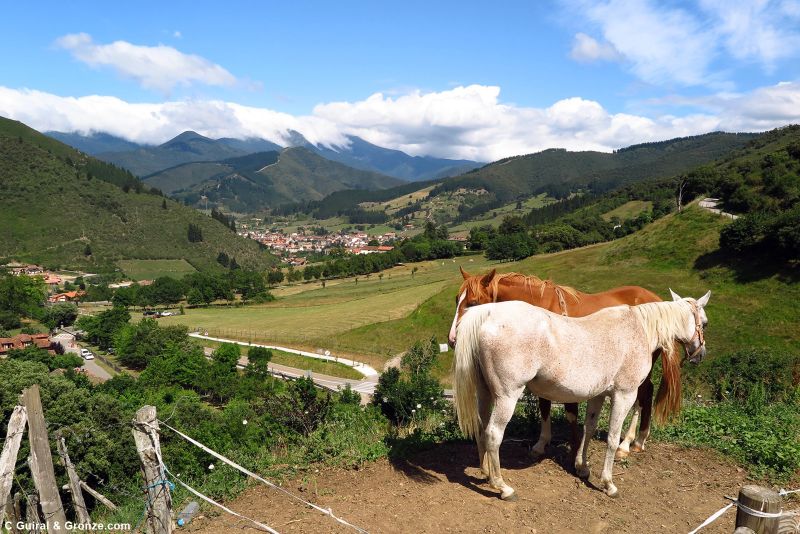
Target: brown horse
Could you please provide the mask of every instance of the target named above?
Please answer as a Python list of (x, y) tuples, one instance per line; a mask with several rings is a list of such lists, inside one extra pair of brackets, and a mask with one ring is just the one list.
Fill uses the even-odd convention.
[[(497, 274), (495, 269), (485, 275), (470, 276), (462, 267), (461, 272), (464, 279), (458, 294), (456, 311), (449, 337), (451, 346), (455, 344), (455, 326), (468, 307), (487, 303), (517, 300), (524, 301), (562, 315), (573, 317), (583, 317), (604, 308), (619, 305), (634, 305), (663, 301), (656, 294), (639, 286), (625, 286), (594, 294), (580, 292), (570, 287), (558, 285), (551, 281), (516, 273)], [(626, 457), (631, 450), (638, 452), (644, 450), (645, 442), (650, 433), (650, 423), (653, 405), (653, 384), (649, 372), (638, 390), (636, 406), (629, 429), (617, 451), (617, 457)], [(664, 420), (680, 410), (680, 382), (679, 376), (674, 380), (662, 380), (656, 399), (656, 415), (659, 420)], [(540, 397), (539, 402), (542, 422), (540, 436), (533, 449), (534, 454), (542, 455), (551, 438), (551, 401)], [(564, 406), (571, 429), (573, 454), (578, 450), (580, 437), (578, 430), (578, 403), (568, 403)], [(637, 438), (636, 427), (641, 413), (641, 425)], [(664, 372), (674, 373), (674, 367), (669, 367)], [(660, 352), (653, 353), (654, 364)]]

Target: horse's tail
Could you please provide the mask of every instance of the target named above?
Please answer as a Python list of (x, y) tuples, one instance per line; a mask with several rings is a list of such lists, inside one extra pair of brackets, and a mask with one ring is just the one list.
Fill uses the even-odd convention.
[(476, 397), (477, 393), (478, 381), (483, 379), (478, 361), (479, 349), (479, 342), (478, 335), (479, 329), (489, 314), (488, 306), (480, 306), (469, 310), (462, 316), (457, 328), (454, 365), (454, 401), (461, 431), (467, 437), (477, 437), (480, 432), (480, 423)]
[(662, 372), (662, 379), (655, 400), (654, 411), (656, 419), (659, 423), (664, 423), (680, 413), (681, 407), (681, 381), (680, 358), (680, 352), (674, 345), (670, 347), (665, 347), (661, 349)]

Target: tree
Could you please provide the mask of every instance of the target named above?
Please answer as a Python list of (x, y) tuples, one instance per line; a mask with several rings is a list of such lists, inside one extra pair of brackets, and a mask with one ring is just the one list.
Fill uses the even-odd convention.
[(48, 328), (53, 329), (60, 326), (68, 326), (73, 324), (77, 318), (78, 314), (78, 307), (73, 303), (63, 302), (65, 303), (57, 303), (45, 309), (42, 321)]
[(267, 276), (268, 285), (273, 286), (280, 283), (284, 280), (284, 274), (281, 270), (277, 269), (269, 272)]
[(220, 251), (217, 257), (217, 262), (224, 267), (228, 267), (230, 262), (230, 258), (229, 257), (224, 251)]
[(187, 235), (188, 241), (193, 243), (196, 242), (203, 242), (203, 237), (201, 228), (197, 225), (190, 223), (188, 227)]
[(102, 349), (106, 349), (112, 346), (113, 339), (117, 332), (130, 321), (131, 316), (125, 308), (118, 306), (114, 306), (111, 310), (107, 310), (97, 315), (81, 317), (77, 322), (78, 327), (87, 332), (87, 336), (91, 342), (97, 345)]
[(264, 347), (250, 347), (248, 354), (248, 363), (246, 367), (246, 373), (253, 376), (263, 379), (269, 376), (268, 365), (272, 358), (272, 352)]
[(192, 287), (188, 292), (187, 297), (187, 303), (191, 306), (198, 306), (202, 304), (206, 303), (205, 299), (202, 292), (197, 288)]
[(87, 255), (87, 257), (92, 255), (92, 250), (90, 244), (86, 244), (86, 245), (83, 252), (86, 257)]
[(36, 317), (46, 298), (47, 292), (43, 278), (38, 276), (14, 276), (9, 273), (0, 277), (0, 309), (12, 315), (27, 317)]
[(163, 199), (162, 202), (162, 206), (161, 206), (163, 210), (167, 210), (167, 206), (166, 199)]

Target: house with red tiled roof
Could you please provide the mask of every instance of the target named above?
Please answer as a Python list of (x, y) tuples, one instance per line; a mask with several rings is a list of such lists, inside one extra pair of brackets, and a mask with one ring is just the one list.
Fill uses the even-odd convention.
[(36, 346), (54, 353), (51, 349), (51, 342), (48, 334), (20, 334), (16, 336), (8, 338), (0, 338), (0, 356), (4, 356), (11, 350), (20, 349), (24, 349), (32, 346)]
[(78, 300), (81, 296), (85, 295), (85, 291), (76, 290), (74, 291), (69, 291), (67, 292), (54, 294), (48, 297), (48, 302), (54, 303), (61, 302), (70, 302)]

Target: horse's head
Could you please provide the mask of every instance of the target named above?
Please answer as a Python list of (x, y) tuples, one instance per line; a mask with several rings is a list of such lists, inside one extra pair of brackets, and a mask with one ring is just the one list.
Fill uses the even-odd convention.
[(488, 288), (496, 273), (495, 269), (484, 275), (470, 275), (460, 267), (461, 274), (464, 280), (460, 288), (456, 297), (456, 308), (448, 339), (451, 348), (455, 346), (456, 338), (456, 329), (458, 322), (463, 314), (469, 307), (481, 304), (492, 302), (493, 300)]
[(704, 308), (710, 299), (711, 291), (708, 291), (704, 296), (697, 300), (690, 298), (683, 298), (670, 289), (670, 293), (672, 297), (673, 301), (686, 301), (690, 303), (692, 307), (692, 314), (686, 326), (686, 334), (684, 340), (681, 340), (687, 357), (691, 363), (699, 363), (704, 357), (706, 353), (704, 330), (708, 322)]

